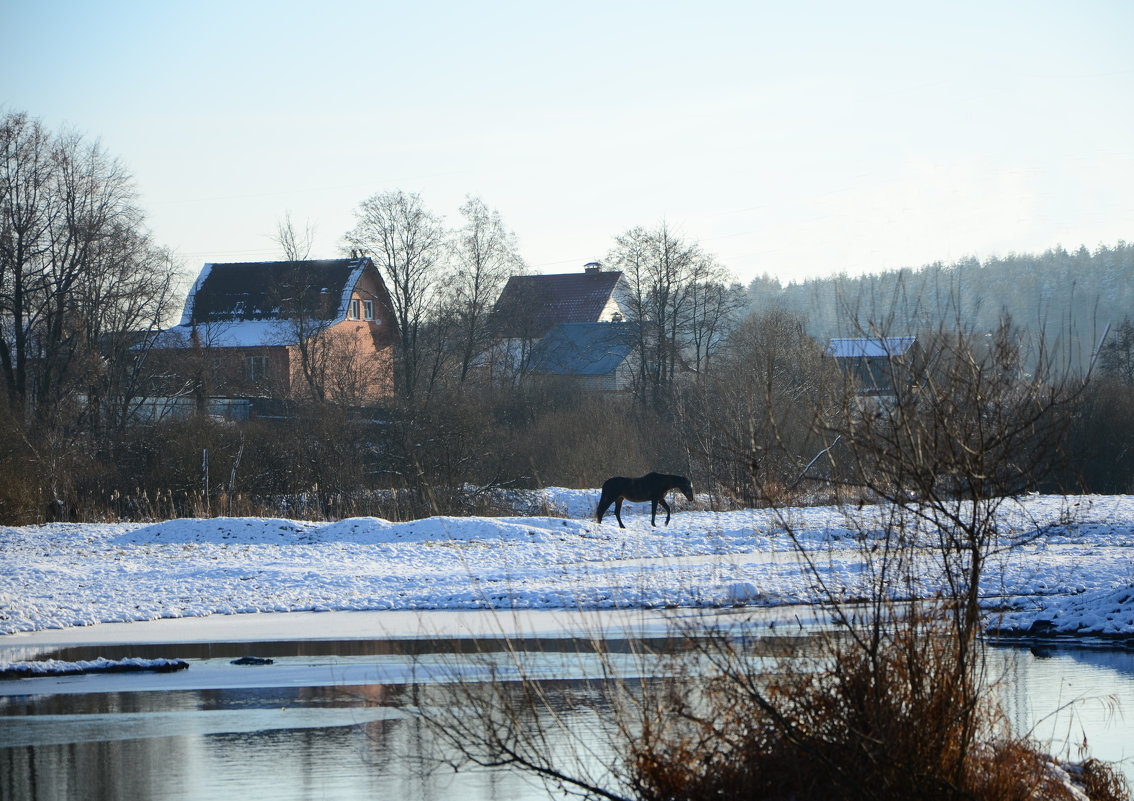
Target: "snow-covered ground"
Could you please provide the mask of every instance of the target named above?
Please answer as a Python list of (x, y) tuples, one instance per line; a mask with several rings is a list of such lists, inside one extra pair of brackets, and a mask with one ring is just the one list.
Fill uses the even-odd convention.
[[(399, 524), (367, 517), (323, 524), (259, 518), (182, 519), (152, 524), (60, 524), (0, 529), (0, 636), (97, 624), (262, 612), (513, 609), (536, 610), (790, 605), (815, 601), (814, 580), (801, 567), (781, 519), (768, 511), (707, 512), (679, 503), (670, 526), (650, 527), (648, 504), (626, 504), (623, 530), (610, 515), (601, 526), (592, 520), (597, 491), (548, 489), (549, 505), (564, 517), (438, 517)], [(1134, 636), (1134, 497), (1087, 496), (1077, 497), (1035, 496), (1005, 505), (1000, 530), (1010, 536), (1038, 535), (1030, 543), (990, 560), (984, 586), (989, 617), (1017, 627), (1081, 635)], [(854, 511), (860, 523), (848, 524), (847, 510), (819, 507), (787, 510), (787, 520), (817, 560), (827, 582), (853, 595), (866, 577), (855, 545), (873, 510)]]

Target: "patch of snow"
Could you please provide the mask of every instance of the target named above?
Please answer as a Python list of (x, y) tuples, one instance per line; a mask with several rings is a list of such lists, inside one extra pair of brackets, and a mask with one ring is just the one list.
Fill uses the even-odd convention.
[(758, 602), (765, 600), (765, 596), (753, 583), (746, 581), (741, 581), (729, 585), (725, 588), (724, 599), (724, 603), (735, 605), (744, 605)]
[(188, 668), (188, 663), (182, 660), (129, 658), (117, 660), (110, 660), (100, 657), (94, 660), (83, 660), (72, 662), (52, 659), (28, 662), (10, 662), (0, 661), (0, 680), (53, 676), (67, 676), (97, 673), (119, 673), (144, 671), (171, 672)]
[[(269, 318), (253, 320), (225, 320), (199, 323), (195, 326), (199, 343), (207, 347), (252, 347), (274, 345), (291, 345), (297, 341), (296, 325), (286, 320)], [(194, 325), (178, 325), (170, 328), (161, 335), (160, 346), (170, 348), (191, 348)]]
[[(612, 519), (599, 526), (592, 518), (599, 491), (552, 488), (538, 493), (536, 506), (563, 516), (440, 517), (397, 523), (370, 517), (318, 523), (271, 518), (230, 518), (173, 520), (151, 524), (58, 524), (0, 529), (0, 635), (102, 624), (258, 613), (341, 611), (657, 609), (808, 604), (818, 600), (814, 579), (801, 568), (785, 523), (799, 545), (818, 556), (814, 561), (826, 585), (851, 597), (868, 589), (858, 549), (879, 533), (878, 510), (827, 507), (709, 512), (678, 497), (671, 525), (650, 526), (648, 504), (625, 504), (622, 530)], [(1062, 632), (1134, 637), (1134, 498), (1127, 496), (1031, 496), (1004, 508), (998, 524), (1004, 535), (1027, 543), (988, 561), (984, 589), (990, 620), (1018, 632), (1047, 627)]]

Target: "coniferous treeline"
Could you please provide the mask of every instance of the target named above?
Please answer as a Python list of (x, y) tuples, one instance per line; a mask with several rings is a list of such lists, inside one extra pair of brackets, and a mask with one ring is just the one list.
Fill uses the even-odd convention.
[(1127, 318), (1134, 318), (1134, 245), (1121, 240), (1113, 246), (1099, 245), (1092, 253), (1083, 245), (1073, 252), (1057, 247), (1040, 254), (1017, 254), (980, 260), (974, 258), (852, 277), (844, 273), (785, 285), (770, 276), (759, 277), (749, 284), (750, 309), (782, 308), (807, 320), (807, 333), (823, 342), (831, 337), (871, 334), (904, 335), (935, 329), (942, 324), (975, 332), (992, 332), (1007, 316), (1033, 346), (1041, 336), (1054, 357), (1078, 369), (1085, 367), (1109, 324), (1112, 330)]

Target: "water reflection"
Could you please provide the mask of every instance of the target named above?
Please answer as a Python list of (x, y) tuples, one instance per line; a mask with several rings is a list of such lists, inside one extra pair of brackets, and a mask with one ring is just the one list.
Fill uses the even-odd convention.
[[(454, 773), (437, 759), (445, 756), (427, 727), (404, 711), (407, 705), (445, 696), (436, 685), (366, 684), (354, 686), (313, 686), (9, 696), (0, 698), (0, 797), (8, 801), (53, 801), (57, 799), (159, 799), (270, 798), (276, 801), (319, 798), (424, 801), (497, 799), (546, 800), (549, 792), (522, 775), (506, 770)], [(999, 686), (1011, 723), (1074, 759), (1085, 735), (1093, 755), (1119, 763), (1134, 781), (1134, 653), (1119, 649), (1048, 648), (991, 650), (990, 674), (1003, 678)], [(561, 681), (555, 683), (556, 711), (576, 732), (594, 732), (604, 717), (600, 699), (579, 682)], [(245, 649), (286, 659), (302, 651), (334, 651), (335, 644), (283, 644), (232, 644), (212, 659), (222, 665)], [(388, 644), (350, 644), (350, 654), (442, 653), (446, 643)]]
[(0, 732), (0, 799), (50, 801), (57, 799), (206, 799), (247, 797), (280, 800), (322, 798), (351, 799), (399, 798), (403, 801), (425, 801), (457, 797), (471, 801), (496, 798), (547, 799), (547, 793), (516, 774), (477, 772), (455, 774), (436, 763), (436, 744), (422, 722), (384, 703), (400, 698), (403, 688), (375, 686), (344, 693), (331, 688), (298, 688), (284, 691), (146, 693), (126, 699), (117, 694), (23, 698), (7, 705)]
[[(169, 658), (172, 653), (179, 659), (228, 660), (249, 656), (273, 658), (334, 656), (342, 658), (361, 657), (420, 657), (433, 654), (447, 655), (532, 652), (578, 654), (600, 651), (607, 653), (631, 653), (648, 649), (660, 651), (671, 650), (682, 642), (682, 638), (670, 636), (606, 637), (595, 636), (536, 637), (429, 637), (394, 639), (367, 639), (227, 642), (219, 643), (198, 642), (178, 644), (81, 645), (20, 650), (19, 654), (0, 652), (3, 659), (25, 661), (54, 659), (64, 661), (135, 658)], [(763, 637), (770, 642), (775, 638)]]
[(1117, 763), (1134, 785), (1134, 651), (1116, 647), (1093, 648), (1062, 646), (1041, 646), (1032, 649), (1004, 648), (991, 650), (990, 670), (992, 676), (1002, 676), (1000, 691), (1010, 721), (1017, 731), (1031, 732), (1035, 739), (1048, 746), (1053, 753), (1073, 760), (1083, 758), (1082, 745), (1087, 745), (1091, 756)]

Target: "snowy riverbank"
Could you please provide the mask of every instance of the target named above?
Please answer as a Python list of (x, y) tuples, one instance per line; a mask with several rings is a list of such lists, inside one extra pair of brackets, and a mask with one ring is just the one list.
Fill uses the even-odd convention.
[[(96, 624), (266, 612), (418, 610), (625, 608), (777, 606), (814, 601), (813, 581), (800, 570), (793, 548), (777, 516), (759, 509), (729, 512), (677, 511), (669, 527), (650, 527), (648, 505), (626, 505), (623, 530), (610, 518), (600, 526), (593, 521), (595, 491), (548, 490), (550, 505), (566, 517), (434, 518), (397, 524), (369, 517), (322, 524), (259, 518), (188, 519), (149, 524), (66, 524), (0, 529), (0, 635)], [(1034, 497), (1004, 506), (1002, 532), (1023, 537), (1039, 534), (1025, 546), (990, 560), (984, 586), (987, 607), (1015, 629), (1103, 636), (1134, 636), (1134, 496)], [(831, 507), (789, 509), (786, 515), (806, 547), (821, 552), (825, 579), (851, 593), (865, 579), (853, 544), (870, 519), (849, 526), (845, 512)]]

